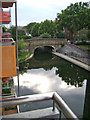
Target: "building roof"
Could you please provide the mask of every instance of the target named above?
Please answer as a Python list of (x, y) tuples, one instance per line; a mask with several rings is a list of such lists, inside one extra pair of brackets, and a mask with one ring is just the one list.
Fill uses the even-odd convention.
[(0, 5), (3, 9), (4, 8), (12, 7), (14, 5), (12, 4), (16, 2), (16, 0), (0, 0), (0, 4), (2, 5)]

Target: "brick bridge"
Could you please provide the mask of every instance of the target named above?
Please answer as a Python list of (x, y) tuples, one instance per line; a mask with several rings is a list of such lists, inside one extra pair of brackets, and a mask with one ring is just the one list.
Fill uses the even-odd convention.
[(25, 42), (26, 42), (28, 46), (29, 52), (34, 53), (35, 49), (40, 48), (41, 48), (45, 47), (50, 49), (56, 51), (61, 48), (61, 45), (67, 43), (67, 40), (65, 39), (49, 38), (33, 38), (31, 39), (26, 39)]

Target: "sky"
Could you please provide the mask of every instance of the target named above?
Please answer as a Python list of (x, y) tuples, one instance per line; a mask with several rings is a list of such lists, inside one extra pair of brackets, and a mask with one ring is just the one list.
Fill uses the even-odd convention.
[[(56, 16), (57, 18), (57, 13), (59, 13), (72, 3), (80, 2), (80, 0), (17, 0), (17, 9), (18, 17), (17, 15), (18, 21), (18, 26), (24, 26), (32, 22), (39, 22), (39, 23), (47, 19), (50, 20), (55, 20)], [(14, 5), (11, 9), (11, 24), (14, 25), (15, 21), (14, 22), (15, 18), (14, 12), (15, 8), (13, 7), (15, 7)], [(82, 0), (82, 2), (89, 2), (90, 0)]]

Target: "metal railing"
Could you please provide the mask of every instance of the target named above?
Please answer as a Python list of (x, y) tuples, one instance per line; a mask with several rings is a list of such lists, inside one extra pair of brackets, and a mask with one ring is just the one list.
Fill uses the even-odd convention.
[(5, 46), (3, 45), (8, 46), (16, 45), (15, 44), (15, 40), (14, 42), (13, 38), (0, 38), (0, 45)]
[(2, 102), (2, 107), (9, 107), (15, 105), (25, 104), (31, 102), (38, 102), (48, 100), (53, 100), (53, 112), (55, 109), (55, 102), (57, 104), (59, 109), (60, 115), (60, 120), (61, 118), (61, 111), (63, 113), (66, 118), (72, 120), (70, 119), (74, 119), (79, 120), (77, 117), (71, 110), (61, 97), (55, 92), (49, 92), (51, 93), (39, 94), (32, 95), (17, 97), (18, 98), (4, 99), (1, 101), (0, 102)]

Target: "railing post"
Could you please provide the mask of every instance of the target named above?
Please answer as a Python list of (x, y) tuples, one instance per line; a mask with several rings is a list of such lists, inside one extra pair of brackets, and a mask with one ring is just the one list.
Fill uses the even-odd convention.
[(61, 110), (59, 110), (59, 120), (61, 120)]
[(71, 110), (63, 100), (57, 93), (49, 93), (45, 94), (40, 94), (24, 96), (10, 99), (4, 99), (2, 100), (4, 101), (0, 100), (1, 104), (3, 101), (2, 107), (8, 107), (6, 106), (10, 107), (14, 105), (26, 104), (27, 103), (32, 102), (36, 102), (48, 100), (53, 100), (53, 107), (52, 111), (55, 111), (55, 107), (58, 107), (54, 105), (58, 105), (59, 115), (59, 120), (63, 119), (62, 118), (61, 114), (62, 116), (62, 112), (66, 118), (67, 119), (72, 120), (76, 120), (74, 119), (79, 120), (77, 117)]
[(55, 109), (55, 101), (53, 99), (53, 112)]

